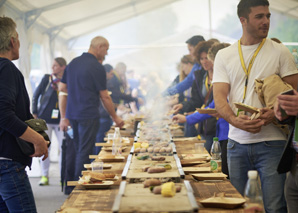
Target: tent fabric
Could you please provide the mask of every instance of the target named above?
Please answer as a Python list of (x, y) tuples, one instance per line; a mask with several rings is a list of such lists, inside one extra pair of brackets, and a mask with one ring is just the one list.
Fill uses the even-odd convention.
[[(96, 0), (53, 0), (49, 1), (31, 0), (24, 0), (20, 1), (12, 0), (2, 0), (0, 3), (0, 15), (10, 16), (16, 20), (21, 40), (21, 57), (18, 63), (22, 67), (22, 71), (27, 80), (30, 72), (30, 53), (34, 43), (40, 44), (42, 48), (41, 52), (42, 56), (42, 72), (47, 73), (51, 73), (51, 61), (54, 57), (61, 56), (65, 57), (68, 62), (75, 56), (75, 53), (70, 51), (69, 44), (84, 35), (91, 33), (141, 14), (181, 0)], [(275, 10), (292, 17), (298, 18), (298, 0), (270, 0), (270, 6), (272, 10)], [(208, 0), (216, 5), (216, 0)]]

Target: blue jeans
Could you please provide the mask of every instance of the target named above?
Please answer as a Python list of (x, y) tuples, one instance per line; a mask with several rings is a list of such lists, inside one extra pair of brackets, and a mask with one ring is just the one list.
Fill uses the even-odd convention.
[(83, 169), (84, 171), (84, 164), (88, 164), (92, 161), (88, 158), (93, 152), (96, 140), (96, 136), (99, 125), (99, 120), (100, 119), (96, 118), (95, 119), (91, 119), (77, 120), (70, 119), (70, 122), (73, 129), (74, 138), (73, 138), (75, 150), (76, 150), (75, 171), (74, 176), (75, 174), (75, 179), (78, 180), (80, 175), (81, 177), (82, 175), (81, 173)]
[[(100, 125), (99, 123), (99, 128), (97, 132), (96, 138), (96, 142), (104, 142), (104, 138), (106, 133), (107, 132), (109, 131), (113, 123), (113, 120), (110, 118), (100, 118), (99, 121)], [(99, 147), (95, 147), (94, 150), (94, 154), (97, 155), (101, 150), (101, 146)]]
[(33, 213), (37, 212), (36, 208), (33, 194), (29, 180), (27, 174), (25, 170), (25, 166), (15, 161), (5, 160), (0, 160), (0, 213), (9, 212), (33, 212)]
[(228, 165), (230, 178), (231, 182), (236, 189), (243, 195), (244, 193), (246, 183), (248, 179), (247, 174), (249, 170), (257, 170), (259, 174), (261, 182), (263, 197), (264, 205), (266, 212), (279, 212), (277, 213), (287, 212), (286, 201), (285, 202), (284, 189), (286, 174), (277, 174), (277, 167), (285, 145), (287, 141), (268, 141), (251, 144), (240, 144), (233, 140), (229, 139), (227, 147), (228, 157)]

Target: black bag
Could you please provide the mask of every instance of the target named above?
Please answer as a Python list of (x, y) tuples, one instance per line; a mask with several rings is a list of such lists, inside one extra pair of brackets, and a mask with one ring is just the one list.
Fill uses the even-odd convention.
[[(43, 136), (46, 141), (49, 141), (48, 147), (49, 147), (51, 142), (50, 141), (48, 136), (45, 131), (46, 130), (48, 129), (46, 124), (45, 120), (41, 119), (29, 119), (31, 120), (26, 120), (25, 123), (31, 128)], [(33, 144), (24, 140), (20, 138), (16, 138), (19, 146), (24, 154), (29, 156), (35, 153), (34, 145)]]

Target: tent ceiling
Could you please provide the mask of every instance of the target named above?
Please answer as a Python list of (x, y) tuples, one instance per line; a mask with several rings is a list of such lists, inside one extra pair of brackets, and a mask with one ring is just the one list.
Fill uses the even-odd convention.
[[(53, 0), (49, 1), (33, 0), (0, 0), (0, 7), (3, 5), (15, 12), (17, 15), (26, 20), (26, 27), (28, 28), (32, 27), (39, 28), (42, 32), (50, 35), (52, 39), (56, 36), (66, 41), (77, 38), (78, 37), (98, 30), (116, 23), (127, 19), (172, 3), (180, 0)], [(275, 10), (284, 14), (298, 19), (298, 0), (270, 0), (271, 9)], [(211, 0), (214, 4), (216, 6), (216, 0)]]
[(7, 0), (6, 5), (17, 13), (22, 15), (25, 19), (28, 26), (38, 27), (45, 33), (56, 35), (65, 40), (70, 40), (78, 37), (98, 30), (129, 18), (158, 8), (176, 1), (178, 0), (108, 0), (53, 0), (49, 1), (31, 0), (25, 0), (19, 1), (11, 0)]

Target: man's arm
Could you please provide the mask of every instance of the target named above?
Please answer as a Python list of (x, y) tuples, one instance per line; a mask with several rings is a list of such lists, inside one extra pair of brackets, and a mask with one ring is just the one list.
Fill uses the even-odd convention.
[(66, 115), (67, 98), (68, 92), (67, 88), (67, 84), (60, 82), (59, 83), (59, 102), (60, 118), (61, 118), (60, 121), (59, 126), (61, 131), (67, 131), (68, 127), (69, 126), (70, 126), (69, 120), (65, 117)]
[(30, 156), (33, 157), (39, 157), (44, 156), (42, 160), (45, 160), (48, 156), (48, 148), (47, 146), (49, 142), (44, 139), (41, 135), (29, 127), (26, 130), (20, 137), (22, 139), (32, 143), (34, 146), (35, 151), (33, 155)]
[(260, 119), (252, 120), (250, 120), (250, 117), (246, 115), (242, 115), (236, 116), (232, 110), (228, 102), (227, 103), (227, 98), (230, 91), (230, 85), (226, 83), (214, 83), (213, 86), (213, 90), (215, 105), (217, 111), (223, 119), (224, 119), (232, 125), (238, 128), (252, 133), (256, 133), (260, 131), (262, 126), (263, 124), (264, 126), (264, 121)]
[(289, 84), (293, 87), (294, 90), (297, 90), (298, 78), (298, 74), (294, 74), (294, 75), (287, 76), (281, 79), (283, 80), (283, 81)]
[(122, 127), (124, 125), (124, 121), (118, 116), (116, 114), (114, 107), (114, 105), (110, 96), (108, 93), (108, 90), (103, 90), (99, 92), (100, 98), (107, 112), (109, 113), (113, 120), (116, 124), (116, 126)]

